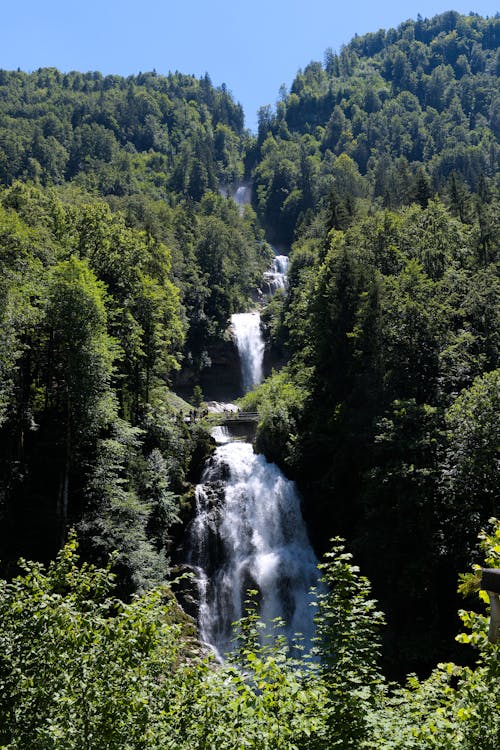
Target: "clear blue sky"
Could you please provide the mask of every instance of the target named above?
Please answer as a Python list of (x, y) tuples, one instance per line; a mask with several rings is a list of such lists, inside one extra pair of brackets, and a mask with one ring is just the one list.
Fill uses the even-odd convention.
[(198, 75), (208, 72), (215, 85), (225, 84), (244, 108), (247, 127), (255, 128), (257, 109), (263, 105), (276, 103), (280, 84), (290, 85), (296, 72), (313, 60), (322, 60), (327, 46), (337, 50), (355, 35), (397, 25), (408, 18), (429, 17), (449, 9), (491, 16), (499, 10), (495, 0), (417, 0), (393, 0), (382, 2), (371, 0), (256, 0), (249, 2), (221, 0), (49, 0), (22, 0), (4, 3), (1, 16), (0, 39), (0, 68), (30, 70), (52, 65), (63, 71), (90, 70), (126, 75), (154, 69), (161, 73), (177, 70)]

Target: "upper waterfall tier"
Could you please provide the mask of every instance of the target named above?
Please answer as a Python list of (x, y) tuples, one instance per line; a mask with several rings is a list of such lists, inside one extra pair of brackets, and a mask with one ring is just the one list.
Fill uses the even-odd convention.
[(236, 190), (232, 199), (240, 206), (248, 205), (250, 203), (251, 195), (251, 187), (248, 185), (240, 185)]
[(251, 200), (251, 194), (252, 190), (250, 185), (246, 184), (240, 184), (237, 188), (233, 194), (232, 197), (238, 207), (240, 215), (243, 215), (245, 210), (245, 206), (250, 204)]

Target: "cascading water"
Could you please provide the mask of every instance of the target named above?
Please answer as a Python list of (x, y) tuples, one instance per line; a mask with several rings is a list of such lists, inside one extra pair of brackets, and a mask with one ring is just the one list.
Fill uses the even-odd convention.
[(233, 199), (238, 206), (240, 214), (244, 215), (245, 205), (250, 204), (251, 198), (251, 187), (247, 185), (240, 185), (236, 190), (233, 196)]
[(279, 289), (285, 289), (287, 285), (287, 274), (289, 262), (288, 256), (282, 255), (276, 255), (274, 259), (270, 270), (264, 273), (264, 290), (266, 294), (272, 295)]
[(231, 434), (229, 429), (225, 426), (217, 426), (211, 429), (211, 434), (217, 444), (223, 444), (227, 443), (231, 441)]
[(251, 189), (248, 185), (241, 185), (235, 190), (234, 198), (235, 202), (239, 205), (245, 205), (250, 203)]
[(192, 551), (200, 581), (200, 600), (199, 625), (202, 638), (222, 655), (231, 649), (232, 623), (244, 615), (244, 603), (248, 589), (256, 589), (259, 595), (261, 620), (269, 625), (278, 617), (285, 621), (285, 634), (291, 639), (295, 633), (301, 633), (307, 647), (313, 634), (313, 626), (310, 588), (317, 583), (317, 561), (309, 543), (300, 510), (300, 502), (294, 484), (285, 478), (276, 465), (267, 462), (263, 455), (255, 455), (250, 443), (230, 442), (218, 447), (202, 478), (202, 483), (197, 489), (197, 514), (192, 531)]
[(243, 390), (247, 392), (257, 385), (262, 381), (263, 367), (263, 358), (265, 346), (260, 327), (260, 313), (255, 312), (234, 314), (231, 317), (231, 324), (235, 339), (240, 361)]
[[(189, 562), (197, 576), (199, 604), (198, 621), (201, 638), (221, 655), (231, 650), (232, 623), (244, 616), (244, 603), (248, 589), (257, 589), (262, 622), (269, 626), (277, 617), (285, 621), (285, 633), (290, 640), (295, 633), (302, 633), (304, 647), (309, 644), (314, 631), (310, 589), (318, 583), (317, 561), (309, 542), (300, 509), (300, 502), (294, 483), (286, 479), (278, 467), (255, 453), (251, 444), (232, 440), (228, 427), (218, 427), (212, 432), (218, 446), (206, 467), (196, 493), (196, 513), (191, 529)], [(264, 346), (260, 328), (259, 312), (232, 315), (232, 327), (239, 354), (244, 390), (248, 391), (261, 382)], [(284, 256), (277, 256), (272, 273), (285, 273), (288, 259), (281, 261)]]

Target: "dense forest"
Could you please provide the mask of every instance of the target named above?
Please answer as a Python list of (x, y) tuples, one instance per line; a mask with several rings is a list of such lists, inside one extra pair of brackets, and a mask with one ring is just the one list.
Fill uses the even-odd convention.
[[(0, 747), (10, 750), (65, 748), (466, 748), (498, 748), (498, 646), (487, 643), (485, 616), (462, 612), (468, 633), (457, 642), (457, 577), (477, 563), (500, 568), (499, 492), (500, 394), (499, 207), (500, 19), (449, 13), (360, 37), (298, 73), (289, 91), (282, 89), (275, 107), (261, 108), (257, 135), (244, 130), (242, 110), (225, 87), (215, 88), (209, 78), (151, 72), (125, 78), (44, 68), (32, 73), (0, 71), (0, 545), (1, 595), (0, 666)], [(183, 417), (203, 402), (202, 377), (227, 341), (230, 314), (249, 309), (273, 254), (271, 244), (290, 255), (288, 289), (273, 296), (261, 314), (269, 349), (282, 365), (241, 401), (242, 408), (259, 414), (255, 446), (298, 484), (313, 545), (323, 557), (316, 658), (297, 660), (280, 637), (262, 645), (252, 593), (233, 660), (217, 667), (196, 640), (195, 628), (172, 594), (177, 549), (192, 513), (194, 486), (214, 445), (207, 425)], [(252, 186), (252, 205), (238, 206), (231, 197), (242, 182)], [(464, 579), (462, 592), (470, 595), (479, 588), (477, 574)], [(386, 682), (416, 672), (404, 687)]]
[[(78, 524), (87, 550), (100, 560), (116, 548), (120, 551), (121, 583), (129, 593), (167, 577), (168, 529), (180, 519), (182, 501), (209, 447), (209, 433), (198, 427), (189, 430), (178, 413), (187, 407), (168, 390), (181, 364), (194, 375), (209, 363), (208, 346), (224, 337), (228, 315), (246, 304), (269, 259), (269, 251), (251, 208), (242, 217), (234, 202), (213, 191), (219, 184), (232, 183), (242, 172), (241, 112), (224, 91), (215, 91), (208, 81), (177, 75), (164, 79), (151, 75), (127, 81), (42, 70), (35, 74), (3, 73), (2, 141), (5, 157), (4, 188), (0, 196), (2, 236), (2, 337), (0, 399), (2, 483), (1, 494), (3, 564), (16, 560), (20, 553), (47, 560), (54, 555), (71, 524)], [(154, 152), (144, 130), (154, 125), (153, 110), (165, 142)], [(122, 144), (103, 122), (114, 124)]]
[(500, 60), (498, 56), (499, 35), (498, 18), (486, 20), (472, 14), (466, 17), (450, 12), (430, 20), (407, 21), (398, 28), (354, 38), (338, 55), (328, 49), (324, 64), (313, 62), (297, 75), (288, 92), (282, 89), (275, 111), (266, 106), (259, 112), (259, 129), (254, 176), (257, 208), (269, 235), (276, 243), (289, 244), (297, 235), (297, 230), (310, 224), (315, 213), (330, 202), (333, 227), (344, 230), (355, 218), (379, 207), (398, 208), (415, 202), (423, 206), (436, 193), (452, 193), (453, 211), (465, 220), (463, 201), (468, 192), (483, 194), (485, 178), (494, 176), (498, 167), (498, 138), (500, 134), (498, 79)]
[[(498, 105), (498, 21), (449, 14), (427, 21), (408, 22), (399, 28), (353, 40), (337, 57), (327, 53), (324, 67), (312, 62), (278, 103), (275, 115), (260, 118), (260, 160), (255, 168), (256, 206), (264, 224), (274, 227), (276, 241), (292, 243), (289, 296), (273, 299), (265, 316), (271, 339), (288, 354), (288, 366), (247, 398), (247, 408), (261, 410), (257, 446), (297, 480), (306, 500), (305, 510), (319, 549), (327, 549), (332, 530), (346, 537), (389, 617), (385, 638), (387, 669), (400, 677), (400, 670), (429, 668), (451, 645), (456, 602), (454, 580), (472, 558), (480, 526), (498, 512), (499, 308), (498, 243), (499, 235), (498, 170), (499, 150), (493, 117)], [(466, 48), (470, 64), (462, 68)], [(475, 92), (466, 106), (466, 90)], [(452, 115), (460, 109), (460, 126)]]

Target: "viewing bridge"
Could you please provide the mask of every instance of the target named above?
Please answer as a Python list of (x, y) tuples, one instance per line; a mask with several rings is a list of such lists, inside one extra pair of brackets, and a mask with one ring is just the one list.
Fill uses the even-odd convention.
[(221, 425), (219, 426), (232, 425), (258, 424), (259, 416), (257, 412), (237, 412), (225, 411), (227, 412), (211, 413), (207, 416), (207, 420), (213, 425)]

